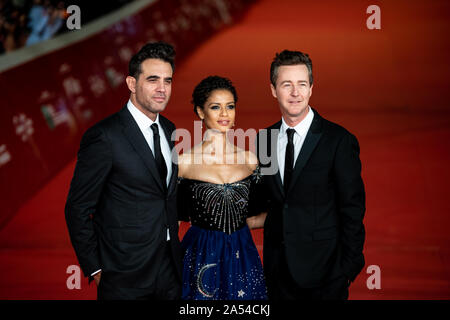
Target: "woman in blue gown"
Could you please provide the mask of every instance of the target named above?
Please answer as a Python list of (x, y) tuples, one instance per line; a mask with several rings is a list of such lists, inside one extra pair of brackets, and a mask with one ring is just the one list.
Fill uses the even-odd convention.
[(259, 214), (257, 196), (257, 191), (260, 178), (256, 156), (252, 153), (236, 146), (227, 139), (227, 134), (234, 126), (237, 97), (235, 88), (228, 79), (212, 75), (201, 81), (194, 90), (193, 97), (194, 111), (202, 121), (202, 125), (206, 130), (205, 137), (202, 142), (179, 156), (178, 212), (181, 221), (190, 221), (191, 225), (181, 242), (184, 252), (182, 298), (189, 300), (267, 300), (266, 287), (260, 258), (247, 224), (247, 218)]

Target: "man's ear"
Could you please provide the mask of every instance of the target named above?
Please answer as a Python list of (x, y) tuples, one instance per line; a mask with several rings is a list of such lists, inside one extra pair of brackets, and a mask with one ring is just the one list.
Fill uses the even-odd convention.
[(272, 85), (274, 84), (270, 84), (271, 91), (274, 98), (277, 98), (276, 90), (274, 86)]
[(197, 113), (201, 120), (203, 120), (205, 116), (202, 108), (198, 106), (196, 108)]
[(312, 93), (313, 85), (311, 85), (310, 90), (310, 96), (312, 96)]
[(126, 78), (126, 82), (129, 90), (133, 93), (137, 92), (136, 91), (136, 80), (135, 78), (131, 76), (127, 76)]

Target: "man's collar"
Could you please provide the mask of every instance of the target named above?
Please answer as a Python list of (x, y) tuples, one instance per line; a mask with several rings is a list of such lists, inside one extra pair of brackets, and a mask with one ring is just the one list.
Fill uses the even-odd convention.
[(152, 120), (141, 111), (132, 103), (131, 99), (127, 102), (127, 107), (130, 112), (141, 130), (146, 130), (154, 123), (158, 123), (156, 124), (160, 125), (159, 120), (159, 114), (157, 114), (155, 121)]
[[(314, 117), (314, 113), (311, 108), (312, 107), (308, 106), (308, 112), (305, 118), (295, 126), (293, 128), (296, 132), (298, 134), (301, 136), (306, 136), (306, 134), (311, 124)], [(286, 123), (283, 117), (282, 118), (280, 129), (280, 135), (285, 135), (288, 128), (291, 128)]]

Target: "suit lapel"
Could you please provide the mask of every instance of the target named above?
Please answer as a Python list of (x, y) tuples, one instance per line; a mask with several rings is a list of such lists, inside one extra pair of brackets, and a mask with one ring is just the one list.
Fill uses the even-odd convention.
[(162, 184), (153, 154), (137, 124), (126, 106), (119, 112), (122, 122), (123, 128), (123, 132), (128, 141), (132, 145), (136, 152), (141, 158), (146, 166), (149, 170), (159, 188), (164, 192), (164, 187)]
[[(174, 151), (175, 145), (174, 141), (172, 141), (171, 136), (173, 132), (174, 131), (171, 131), (167, 123), (165, 118), (163, 116), (159, 115), (160, 119), (160, 124), (162, 127), (169, 145), (171, 152), (171, 157), (176, 155)], [(169, 180), (168, 190), (168, 194), (170, 194), (173, 190), (174, 189), (177, 176), (177, 168), (175, 159), (171, 158), (171, 165), (172, 169), (171, 176)]]
[(281, 174), (279, 169), (278, 158), (278, 140), (279, 130), (281, 126), (281, 120), (279, 124), (276, 128), (276, 131), (274, 132), (276, 135), (276, 137), (274, 137), (274, 141), (276, 141), (275, 146), (274, 155), (273, 160), (274, 160), (276, 164), (277, 172), (273, 177), (274, 181), (275, 179), (275, 184), (277, 185), (280, 192), (284, 197), (284, 193), (285, 195), (284, 189), (281, 178)]
[[(275, 166), (277, 171), (275, 174), (267, 175), (266, 179), (272, 180), (270, 184), (274, 184), (282, 196), (284, 196), (284, 191), (281, 179), (278, 163), (278, 137), (279, 131), (281, 124), (281, 120), (279, 122), (270, 127), (266, 129), (267, 131), (267, 139), (265, 142), (267, 149), (267, 155), (271, 161), (266, 165), (270, 167)], [(272, 145), (271, 141), (275, 141), (274, 145)], [(272, 147), (274, 148), (272, 151)], [(271, 136), (274, 135), (274, 137)]]
[(292, 189), (295, 182), (299, 177), (302, 170), (306, 164), (317, 145), (322, 135), (322, 119), (318, 113), (313, 109), (314, 113), (314, 118), (308, 131), (304, 142), (296, 161), (292, 178), (289, 188), (288, 193)]

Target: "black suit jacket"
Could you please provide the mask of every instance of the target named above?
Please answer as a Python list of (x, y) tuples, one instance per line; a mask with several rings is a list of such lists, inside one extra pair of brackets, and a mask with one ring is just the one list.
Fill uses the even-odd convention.
[[(122, 110), (103, 120), (87, 130), (82, 139), (77, 162), (65, 209), (66, 220), (71, 240), (83, 272), (87, 276), (101, 268), (102, 275), (109, 275), (118, 286), (132, 288), (148, 288), (152, 286), (159, 269), (159, 262), (167, 251), (163, 250), (169, 226), (171, 251), (176, 262), (178, 274), (181, 280), (181, 251), (178, 236), (178, 230), (176, 200), (176, 190), (177, 166), (173, 164), (169, 187), (162, 184), (153, 154), (133, 117), (125, 105)], [(174, 124), (159, 114), (159, 120), (168, 140), (175, 129)], [(173, 142), (169, 140), (169, 144), (173, 149)]]
[[(314, 118), (296, 162), (291, 184), (286, 195), (281, 180), (280, 173), (263, 176), (263, 199), (267, 199), (265, 205), (268, 214), (264, 226), (264, 246), (263, 253), (265, 273), (269, 284), (272, 277), (276, 276), (279, 262), (285, 256), (289, 270), (298, 286), (306, 288), (319, 287), (329, 280), (344, 275), (352, 282), (364, 265), (363, 247), (365, 236), (363, 221), (365, 210), (365, 193), (361, 173), (361, 165), (359, 157), (359, 146), (356, 138), (341, 126), (325, 120), (314, 110)], [(271, 137), (276, 142), (281, 123), (281, 121), (266, 129), (268, 134), (265, 138), (258, 132), (258, 154), (263, 170), (274, 163), (264, 163), (263, 149), (268, 149), (268, 155), (272, 161), (277, 161), (277, 152), (276, 145), (270, 146)], [(269, 148), (260, 148), (264, 145)]]

